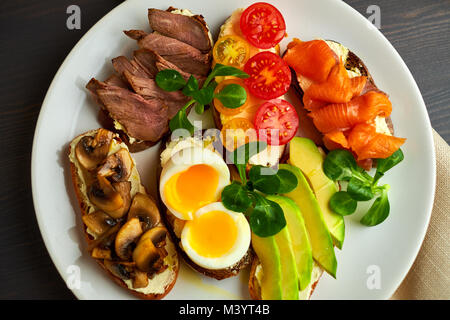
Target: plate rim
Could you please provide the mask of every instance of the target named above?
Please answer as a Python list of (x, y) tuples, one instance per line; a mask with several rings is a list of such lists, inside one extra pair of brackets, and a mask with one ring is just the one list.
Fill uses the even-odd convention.
[[(67, 280), (63, 270), (62, 263), (55, 253), (50, 250), (50, 241), (47, 234), (43, 230), (44, 221), (39, 208), (39, 201), (36, 194), (37, 186), (36, 168), (37, 164), (36, 155), (37, 154), (39, 134), (43, 125), (43, 115), (47, 112), (48, 108), (47, 106), (54, 87), (74, 55), (87, 39), (93, 36), (96, 29), (107, 19), (111, 16), (114, 11), (118, 10), (123, 6), (128, 5), (129, 1), (124, 1), (108, 12), (93, 25), (78, 41), (65, 58), (55, 74), (46, 93), (42, 103), (35, 129), (33, 139), (31, 161), (31, 181), (33, 204), (36, 218), (41, 236), (47, 251), (51, 259), (61, 278), (67, 286)], [(73, 290), (68, 285), (68, 288), (77, 299), (81, 300), (82, 292), (79, 290)]]
[[(391, 293), (384, 299), (389, 299), (392, 297), (403, 282), (412, 267), (423, 244), (429, 226), (434, 205), (436, 186), (436, 154), (434, 146), (435, 146), (433, 136), (433, 129), (427, 108), (421, 91), (409, 68), (397, 50), (380, 29), (376, 28), (376, 32), (383, 38), (390, 48), (391, 51), (394, 52), (401, 64), (403, 69), (407, 70), (408, 77), (411, 79), (415, 90), (419, 93), (422, 108), (426, 115), (427, 139), (432, 151), (431, 156), (432, 171), (431, 182), (433, 186), (431, 192), (428, 206), (426, 222), (423, 226), (417, 242), (414, 251), (414, 253), (410, 258), (407, 264), (405, 264), (406, 268), (403, 268), (402, 274), (400, 279), (396, 285), (392, 287)], [(346, 7), (355, 14), (367, 19), (352, 6), (343, 1), (339, 1), (338, 5), (342, 5)]]
[[(67, 67), (73, 56), (84, 43), (95, 34), (95, 30), (98, 28), (118, 10), (139, 0), (129, 0), (119, 4), (108, 12), (100, 19), (82, 36), (71, 50), (59, 67), (52, 80), (43, 100), (34, 132), (32, 148), (31, 163), (31, 179), (32, 195), (35, 214), (41, 236), (44, 242), (46, 249), (62, 280), (67, 284), (67, 278), (63, 271), (63, 262), (60, 260), (55, 251), (51, 251), (50, 241), (46, 232), (44, 232), (44, 222), (36, 192), (37, 186), (36, 168), (37, 164), (36, 156), (38, 148), (38, 142), (43, 122), (44, 115), (48, 112), (48, 104), (54, 87), (59, 80), (63, 72)], [(397, 284), (391, 286), (392, 290), (385, 299), (390, 299), (406, 277), (414, 262), (421, 248), (428, 229), (434, 204), (436, 184), (436, 157), (433, 136), (433, 130), (426, 105), (424, 101), (423, 96), (410, 70), (398, 52), (392, 44), (379, 29), (376, 30), (389, 47), (388, 49), (396, 55), (397, 59), (402, 65), (401, 67), (407, 71), (407, 75), (412, 82), (414, 88), (420, 96), (420, 103), (426, 116), (426, 131), (428, 143), (432, 145), (430, 157), (432, 174), (430, 178), (433, 187), (429, 195), (426, 214), (426, 222), (422, 226), (421, 232), (414, 238), (417, 240), (413, 252), (410, 256), (409, 260), (403, 264), (404, 267), (398, 272), (402, 275), (400, 276)], [(346, 7), (345, 9), (351, 11), (353, 15), (358, 15), (366, 19), (363, 15), (350, 5), (342, 1), (323, 0), (321, 1), (333, 2), (334, 5)], [(83, 299), (83, 294), (81, 290), (74, 290), (69, 288), (77, 299)]]

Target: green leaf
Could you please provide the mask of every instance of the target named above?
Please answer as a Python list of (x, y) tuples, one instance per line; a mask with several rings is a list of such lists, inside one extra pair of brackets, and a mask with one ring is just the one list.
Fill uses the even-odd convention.
[(199, 90), (199, 87), (197, 79), (193, 76), (191, 75), (182, 91), (184, 95), (191, 97), (192, 97), (193, 93)]
[(390, 210), (390, 206), (387, 194), (387, 190), (385, 190), (380, 197), (376, 199), (366, 214), (360, 219), (361, 224), (368, 226), (374, 226), (379, 224), (383, 222), (389, 215)]
[(207, 87), (211, 87), (213, 90), (214, 91), (218, 85), (218, 83), (214, 81), (213, 81), (207, 85), (209, 86)]
[(266, 194), (275, 194), (279, 192), (280, 186), (280, 178), (276, 175), (276, 171), (268, 167), (264, 167), (260, 165), (255, 165), (250, 169), (249, 174), (249, 178), (251, 181), (254, 188)]
[(156, 74), (155, 80), (158, 86), (162, 89), (170, 92), (179, 90), (183, 88), (186, 84), (186, 82), (179, 72), (175, 70), (170, 69), (166, 69), (161, 71)]
[(225, 207), (230, 210), (237, 212), (246, 212), (248, 208), (252, 205), (252, 199), (246, 187), (235, 181), (232, 182), (232, 183), (224, 188), (221, 195), (222, 202)]
[(192, 96), (196, 101), (197, 102), (203, 105), (206, 105), (211, 103), (213, 99), (214, 93), (214, 89), (211, 87), (205, 87), (207, 88), (202, 88), (201, 90), (193, 92), (192, 95)]
[(354, 177), (352, 177), (349, 182), (347, 186), (347, 191), (350, 196), (355, 200), (360, 201), (366, 201), (370, 200), (374, 197), (374, 193), (373, 193), (371, 184), (366, 182), (364, 182)]
[(353, 175), (353, 171), (357, 171), (357, 165), (355, 160), (352, 154), (348, 150), (337, 149), (329, 152), (324, 161), (323, 166), (324, 173), (332, 180), (335, 181), (341, 180), (348, 181)]
[(282, 208), (276, 203), (272, 201), (266, 199), (260, 195), (254, 193), (256, 200), (256, 204), (251, 213), (249, 221), (252, 232), (261, 237), (265, 237), (272, 236), (276, 234), (280, 231), (286, 226), (286, 222)]
[(230, 66), (226, 66), (221, 64), (216, 64), (209, 76), (207, 78), (204, 84), (204, 87), (209, 85), (208, 84), (217, 76), (233, 76), (241, 78), (248, 78), (249, 76), (248, 74), (241, 70)]
[(280, 194), (287, 193), (293, 190), (297, 186), (298, 182), (296, 176), (291, 172), (287, 170), (281, 169), (277, 171), (269, 167), (259, 166), (261, 165), (255, 165), (250, 169), (249, 173), (249, 177), (252, 183), (252, 187), (266, 194)]
[(343, 215), (343, 216), (352, 214), (356, 211), (357, 205), (357, 201), (352, 198), (347, 192), (343, 191), (339, 191), (331, 196), (329, 204), (331, 209), (338, 214)]
[[(195, 128), (188, 119), (187, 117), (186, 110), (182, 109), (170, 120), (169, 125), (170, 130), (173, 132), (178, 129), (183, 129), (187, 130), (190, 134), (191, 135), (195, 132)], [(185, 136), (181, 134), (180, 134), (180, 136)]]
[(280, 194), (284, 194), (288, 193), (292, 191), (297, 187), (298, 183), (297, 177), (291, 171), (283, 169), (279, 169), (277, 172), (277, 175), (280, 181), (280, 186), (278, 192)]
[(241, 86), (237, 84), (231, 84), (224, 87), (219, 93), (215, 95), (215, 98), (219, 99), (222, 104), (227, 108), (231, 108), (232, 109), (237, 108), (241, 106), (246, 102), (247, 98), (247, 93), (245, 89)]
[(195, 112), (200, 115), (203, 114), (204, 110), (204, 105), (199, 103), (198, 102), (195, 106)]
[(377, 159), (377, 172), (380, 172), (385, 173), (393, 167), (398, 164), (404, 159), (404, 155), (401, 149), (399, 149), (395, 152), (389, 157), (385, 159)]
[(404, 155), (401, 149), (399, 149), (395, 152), (389, 157), (385, 159), (377, 159), (377, 167), (375, 175), (373, 184), (375, 185), (378, 181), (384, 174), (385, 173), (393, 167), (400, 163), (404, 159)]

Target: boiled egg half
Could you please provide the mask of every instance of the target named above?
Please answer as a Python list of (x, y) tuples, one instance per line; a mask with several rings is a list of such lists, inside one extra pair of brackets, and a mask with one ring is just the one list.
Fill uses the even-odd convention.
[(163, 168), (160, 179), (160, 195), (163, 202), (170, 212), (180, 219), (185, 220), (192, 220), (195, 212), (202, 207), (220, 199), (223, 188), (230, 183), (230, 172), (222, 156), (210, 149), (204, 148), (197, 146), (184, 148), (173, 155)]
[(233, 266), (243, 258), (249, 249), (251, 238), (251, 231), (247, 220), (243, 214), (226, 209), (221, 202), (214, 202), (201, 208), (194, 213), (194, 219), (186, 222), (181, 235), (181, 242), (183, 249), (192, 261), (204, 268), (214, 270), (227, 268)]

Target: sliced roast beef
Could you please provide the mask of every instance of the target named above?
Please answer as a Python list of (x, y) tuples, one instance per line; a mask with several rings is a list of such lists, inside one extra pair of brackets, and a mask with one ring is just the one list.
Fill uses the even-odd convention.
[(174, 64), (187, 73), (192, 74), (197, 74), (203, 76), (207, 75), (209, 73), (211, 65), (211, 54), (205, 54), (193, 47), (176, 39), (172, 38), (156, 33), (147, 34), (144, 38), (142, 32), (134, 30), (124, 32), (129, 36), (137, 40), (140, 47), (153, 51), (168, 61)]
[(148, 15), (149, 23), (152, 29), (157, 32), (166, 36), (177, 39), (182, 42), (186, 43), (203, 52), (209, 52), (212, 46), (207, 29), (206, 24), (201, 16), (192, 16), (192, 17), (179, 14), (175, 14), (170, 12), (156, 9), (148, 9)]
[(155, 99), (146, 100), (141, 96), (123, 88), (103, 84), (101, 89), (96, 90), (96, 93), (103, 106), (109, 113), (110, 117), (119, 122), (126, 130), (129, 136), (139, 140), (150, 141), (158, 141), (168, 130), (168, 108), (161, 99)]
[[(166, 60), (162, 57), (152, 50), (142, 48), (138, 50), (134, 51), (134, 58), (136, 62), (148, 70), (152, 70), (153, 78), (159, 71), (167, 69), (173, 69), (177, 71), (182, 75), (185, 80), (188, 80), (191, 74), (183, 71), (179, 67), (172, 63)], [(193, 74), (194, 77), (198, 80), (199, 84), (203, 84), (207, 77), (201, 75)]]
[(190, 99), (190, 98), (186, 96), (180, 91), (168, 92), (161, 89), (156, 83), (154, 79), (143, 78), (137, 77), (126, 71), (124, 74), (128, 82), (136, 93), (142, 96), (146, 99), (153, 99), (155, 98), (163, 100), (168, 107), (168, 115), (169, 119), (173, 118), (176, 114)]
[(135, 59), (129, 60), (125, 56), (120, 56), (111, 60), (114, 68), (119, 75), (122, 76), (125, 70), (136, 76), (143, 77), (153, 77), (150, 71), (145, 68), (134, 60)]
[(135, 51), (134, 50), (133, 56), (134, 54), (134, 60), (141, 66), (147, 70), (152, 74), (152, 78), (154, 78), (159, 71), (160, 71), (156, 63), (161, 61), (165, 61), (162, 57), (155, 53), (154, 51), (145, 49), (140, 49)]
[(109, 86), (105, 83), (97, 80), (98, 79), (92, 78), (88, 83), (86, 86), (86, 87), (89, 91), (95, 95), (96, 95), (96, 91), (98, 90), (107, 88)]
[(148, 35), (148, 33), (142, 30), (130, 29), (132, 30), (124, 30), (123, 32), (129, 37), (137, 41), (138, 41), (144, 38)]
[(102, 82), (99, 81), (94, 78), (92, 78), (88, 83), (86, 86), (86, 87), (92, 94), (97, 104), (102, 105), (102, 103), (100, 99), (98, 98), (97, 94), (97, 90), (103, 89), (107, 87), (106, 83)]
[[(189, 79), (191, 75), (181, 70), (176, 66), (169, 62), (165, 60), (163, 61), (156, 62), (156, 65), (159, 71), (167, 69), (172, 69), (178, 71), (186, 81), (187, 80)], [(193, 75), (197, 80), (200, 87), (202, 87), (202, 86), (206, 79), (206, 76), (194, 75)]]
[(112, 75), (104, 81), (107, 85), (110, 85), (119, 87), (127, 89), (129, 88), (127, 83), (121, 78), (115, 74)]

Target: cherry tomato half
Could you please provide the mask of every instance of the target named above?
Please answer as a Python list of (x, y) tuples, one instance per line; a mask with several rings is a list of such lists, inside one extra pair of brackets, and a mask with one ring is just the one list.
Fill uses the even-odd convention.
[(254, 95), (263, 99), (268, 100), (280, 97), (288, 91), (291, 83), (291, 72), (286, 62), (274, 53), (265, 51), (257, 54), (248, 60), (244, 67), (244, 71), (251, 76), (245, 80), (248, 90)]
[(259, 48), (266, 49), (271, 48), (278, 44), (283, 38), (286, 32), (286, 26), (284, 18), (277, 8), (267, 3), (259, 2), (250, 6), (242, 13), (240, 21), (240, 27), (242, 32), (250, 43)]
[(216, 88), (214, 93), (216, 94), (220, 92), (224, 87), (230, 84), (237, 84), (242, 86), (247, 92), (247, 99), (245, 103), (241, 106), (237, 108), (228, 108), (224, 106), (223, 105), (220, 101), (220, 100), (215, 98), (213, 101), (214, 106), (218, 112), (219, 112), (224, 115), (230, 116), (231, 115), (236, 115), (243, 111), (245, 109), (246, 109), (250, 100), (248, 91), (243, 80), (239, 78), (230, 78), (232, 79), (227, 79), (220, 82)]
[(250, 50), (247, 41), (239, 36), (233, 35), (229, 35), (218, 39), (213, 49), (213, 57), (215, 62), (220, 64), (229, 65), (237, 68), (241, 67), (245, 64), (249, 57)]
[(255, 116), (255, 127), (257, 131), (259, 140), (265, 141), (270, 145), (283, 145), (289, 142), (295, 135), (299, 126), (299, 119), (296, 110), (291, 104), (284, 100), (280, 99), (276, 99), (269, 101), (260, 106)]
[(222, 142), (226, 149), (230, 151), (233, 151), (240, 146), (253, 141), (256, 141), (257, 137), (254, 125), (246, 118), (242, 118), (236, 117), (226, 122), (222, 128), (221, 132), (221, 136)]

